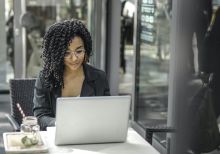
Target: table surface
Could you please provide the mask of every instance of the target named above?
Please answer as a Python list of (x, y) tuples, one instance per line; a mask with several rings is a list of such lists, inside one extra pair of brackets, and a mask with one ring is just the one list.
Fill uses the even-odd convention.
[(160, 153), (156, 150), (147, 142), (135, 131), (131, 128), (128, 129), (128, 134), (126, 142), (122, 143), (114, 143), (94, 144), (74, 145), (56, 146), (54, 143), (55, 128), (48, 128), (48, 130), (46, 131), (42, 131), (41, 134), (45, 139), (49, 148), (49, 154), (99, 154), (158, 154)]

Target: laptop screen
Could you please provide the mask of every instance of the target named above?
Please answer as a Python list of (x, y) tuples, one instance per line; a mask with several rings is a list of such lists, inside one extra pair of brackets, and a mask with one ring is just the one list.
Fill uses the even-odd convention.
[(56, 118), (56, 128), (55, 143), (56, 145), (67, 144), (78, 144), (93, 143), (116, 142), (122, 142), (126, 140), (127, 134), (129, 114), (131, 98), (130, 96), (103, 96), (101, 97), (62, 97), (57, 99)]

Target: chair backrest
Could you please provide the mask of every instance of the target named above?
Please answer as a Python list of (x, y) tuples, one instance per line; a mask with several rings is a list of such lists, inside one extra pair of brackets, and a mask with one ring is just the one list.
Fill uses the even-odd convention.
[(11, 114), (13, 118), (17, 121), (19, 125), (22, 123), (22, 116), (19, 110), (18, 109), (16, 104), (19, 103), (24, 112), (26, 116), (33, 116), (33, 110), (32, 112), (33, 104), (34, 91), (35, 83), (36, 79), (11, 79), (10, 82), (10, 87), (11, 105)]

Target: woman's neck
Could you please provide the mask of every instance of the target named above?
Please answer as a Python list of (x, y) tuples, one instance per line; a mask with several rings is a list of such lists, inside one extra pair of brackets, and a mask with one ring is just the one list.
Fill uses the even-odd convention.
[(84, 72), (83, 70), (83, 66), (80, 67), (80, 68), (74, 71), (65, 69), (64, 72), (64, 78), (67, 78), (65, 77), (70, 78), (68, 77), (72, 78), (75, 78), (81, 76), (83, 76)]

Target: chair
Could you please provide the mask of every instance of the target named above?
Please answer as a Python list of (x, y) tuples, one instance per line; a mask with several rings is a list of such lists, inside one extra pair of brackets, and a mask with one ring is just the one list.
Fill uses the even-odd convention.
[(166, 120), (160, 119), (156, 119), (152, 120), (147, 120), (149, 121), (145, 120), (144, 122), (138, 122), (138, 123), (145, 131), (145, 137), (146, 141), (147, 141), (151, 144), (152, 144), (153, 134), (154, 133), (171, 133), (175, 131), (175, 129), (173, 127), (167, 126), (166, 122), (164, 121)]
[(19, 131), (20, 129), (20, 125), (22, 122), (22, 118), (23, 118), (19, 110), (18, 109), (16, 104), (19, 103), (24, 112), (26, 116), (33, 116), (33, 110), (32, 112), (33, 104), (34, 91), (35, 83), (36, 79), (11, 79), (9, 85), (10, 89), (11, 107), (11, 115), (8, 114), (6, 115), (8, 119), (14, 130), (15, 131)]
[[(161, 146), (165, 149), (167, 154), (169, 154), (170, 148), (170, 140), (168, 137), (167, 139), (165, 133), (173, 133), (175, 132), (175, 128), (170, 126), (167, 126), (167, 123), (165, 119), (146, 119), (143, 121), (132, 122), (132, 127), (143, 136), (148, 143), (152, 144), (153, 138), (155, 138), (157, 136), (164, 136), (159, 138), (164, 140), (160, 141)], [(163, 135), (160, 133), (164, 133)]]

